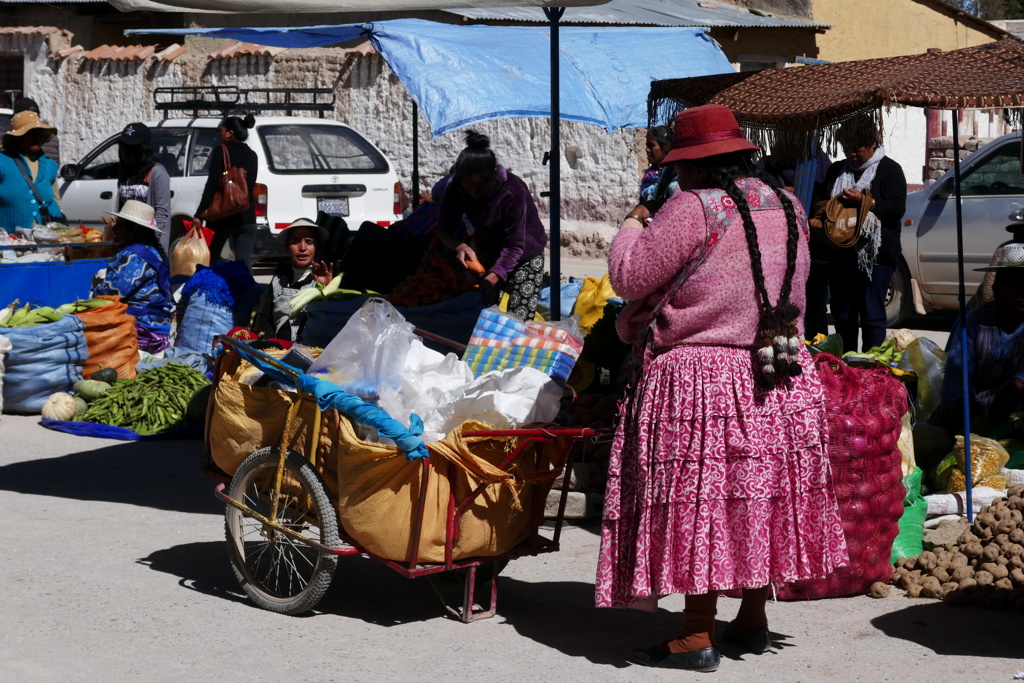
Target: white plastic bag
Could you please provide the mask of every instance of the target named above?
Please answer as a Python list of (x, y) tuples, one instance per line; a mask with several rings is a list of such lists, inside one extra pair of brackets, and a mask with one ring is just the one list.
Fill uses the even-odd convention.
[(518, 367), (505, 370), (486, 373), (457, 391), (451, 393), (424, 419), (425, 433), (439, 434), (441, 438), (470, 418), (486, 423), (495, 429), (513, 429), (532, 422), (550, 422), (558, 415), (563, 389), (545, 373), (530, 367)]
[(379, 397), (381, 378), (399, 376), (404, 372), (406, 358), (414, 344), (420, 342), (412, 327), (390, 303), (378, 298), (370, 298), (350, 319), (311, 366), (306, 374), (338, 384), (346, 391), (368, 400), (375, 400)]
[[(424, 346), (417, 338), (410, 346), (402, 370), (399, 374), (381, 375), (379, 386), (379, 406), (404, 425), (409, 425), (411, 413), (416, 413), (422, 420), (430, 415), (448, 394), (459, 391), (474, 379), (471, 369), (453, 353), (445, 355)], [(428, 430), (422, 435), (425, 441), (430, 442), (444, 437)]]
[(4, 371), (4, 358), (8, 352), (12, 350), (12, 344), (6, 336), (0, 335), (0, 411), (2, 411), (3, 403), (3, 396), (2, 392)]
[(927, 338), (921, 337), (909, 343), (896, 367), (903, 370), (912, 371), (917, 375), (917, 392), (914, 402), (915, 414), (917, 422), (926, 422), (941, 402), (943, 378), (947, 354), (933, 341)]

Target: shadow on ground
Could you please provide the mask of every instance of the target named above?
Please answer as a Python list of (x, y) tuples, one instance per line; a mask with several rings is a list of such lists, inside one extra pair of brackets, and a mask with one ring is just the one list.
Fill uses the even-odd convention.
[(939, 655), (1008, 658), (1019, 659), (1024, 651), (1021, 633), (1021, 616), (1012, 610), (996, 611), (972, 607), (953, 608), (939, 601), (931, 601), (875, 617), (871, 623), (889, 637), (909, 641), (930, 649)]
[[(439, 618), (445, 615), (444, 607), (426, 578), (408, 579), (377, 561), (359, 556), (342, 556), (339, 560), (331, 586), (309, 617), (321, 613), (338, 615), (384, 626), (390, 626)], [(207, 595), (231, 601), (248, 603), (255, 609), (261, 609), (249, 601), (236, 578), (228, 560), (226, 540), (185, 544), (155, 551), (138, 562), (154, 570), (175, 576), (182, 587)]]
[[(105, 501), (180, 512), (222, 514), (223, 506), (213, 495), (215, 481), (199, 474), (198, 468), (204, 442), (195, 439), (125, 442), (57, 457), (22, 461), (0, 467), (0, 490), (88, 501)], [(69, 436), (90, 445), (97, 440)]]

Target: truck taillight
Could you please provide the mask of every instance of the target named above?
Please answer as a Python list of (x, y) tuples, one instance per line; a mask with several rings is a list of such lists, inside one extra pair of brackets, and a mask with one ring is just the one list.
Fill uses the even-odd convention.
[(255, 201), (255, 215), (258, 217), (265, 217), (267, 214), (267, 209), (268, 189), (266, 185), (262, 184), (255, 184), (253, 194)]
[(402, 188), (400, 182), (396, 182), (394, 185), (393, 212), (396, 215), (400, 215), (403, 213), (402, 198)]

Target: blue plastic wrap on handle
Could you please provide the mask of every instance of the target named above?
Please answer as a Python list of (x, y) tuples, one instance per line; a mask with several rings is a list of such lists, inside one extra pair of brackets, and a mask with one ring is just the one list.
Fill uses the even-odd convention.
[(392, 439), (408, 460), (412, 460), (427, 457), (428, 453), (425, 443), (419, 436), (423, 431), (422, 419), (414, 413), (410, 416), (410, 429), (381, 409), (342, 389), (334, 383), (306, 375), (299, 370), (252, 348), (241, 341), (221, 336), (216, 339), (229, 346), (243, 358), (272, 378), (314, 396), (321, 410), (337, 409), (352, 420), (375, 428), (381, 436)]

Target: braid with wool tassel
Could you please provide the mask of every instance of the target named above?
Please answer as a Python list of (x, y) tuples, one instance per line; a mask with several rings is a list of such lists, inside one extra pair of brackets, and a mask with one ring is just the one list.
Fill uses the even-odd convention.
[(745, 161), (751, 176), (757, 177), (770, 186), (779, 198), (787, 218), (787, 264), (778, 304), (772, 307), (765, 283), (762, 266), (762, 259), (755, 225), (745, 197), (737, 185), (732, 174), (721, 168), (711, 170), (711, 178), (714, 185), (724, 190), (735, 203), (743, 222), (761, 314), (757, 339), (756, 366), (759, 371), (759, 382), (767, 389), (775, 388), (781, 378), (796, 376), (802, 373), (798, 358), (801, 343), (796, 323), (799, 317), (799, 310), (789, 299), (796, 267), (799, 233), (794, 209), (788, 196), (766, 180), (754, 168), (748, 157)]

